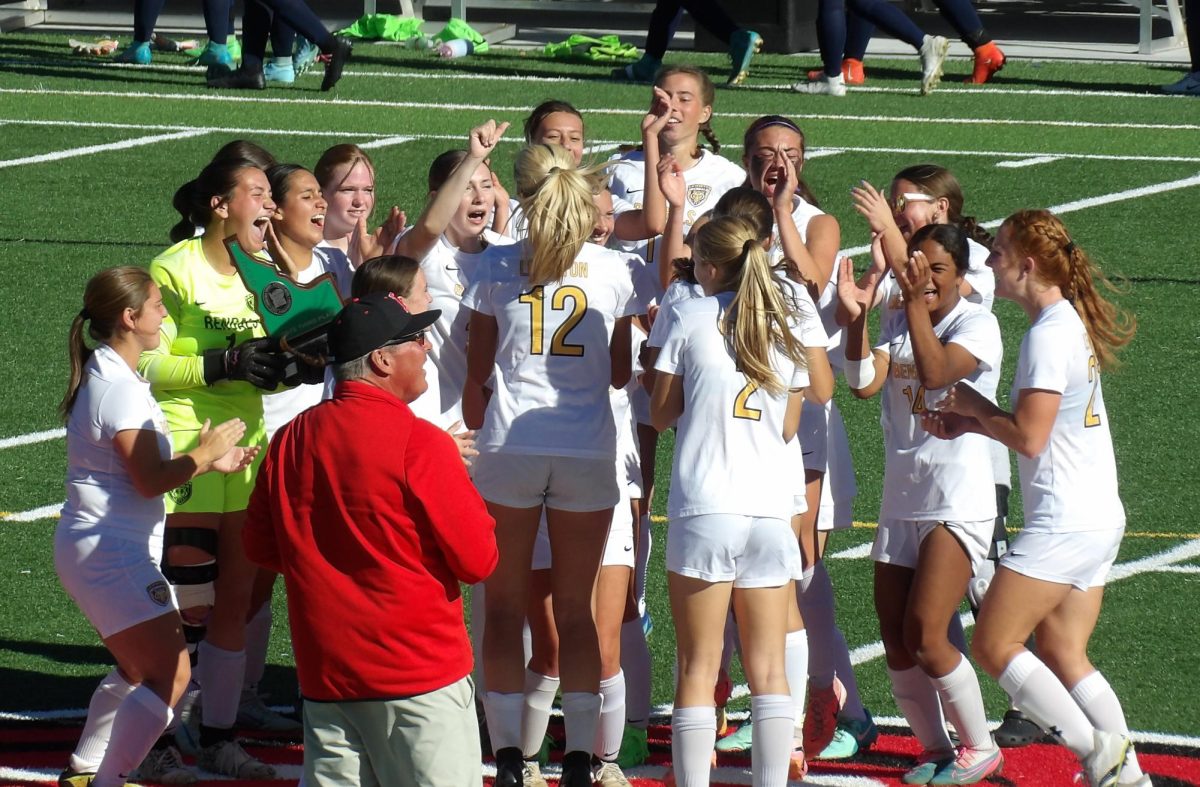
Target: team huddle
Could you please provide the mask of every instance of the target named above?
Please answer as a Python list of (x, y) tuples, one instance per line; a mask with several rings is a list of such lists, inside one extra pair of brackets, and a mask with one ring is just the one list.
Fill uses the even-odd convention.
[[(568, 102), (544, 101), (527, 118), (508, 193), (488, 159), (509, 125), (487, 121), (429, 165), (427, 204), (413, 222), (397, 208), (372, 232), (376, 171), (366, 152), (348, 143), (329, 148), (310, 171), (243, 140), (226, 145), (175, 197), (174, 244), (149, 265), (105, 270), (90, 281), (71, 333), (72, 380), (61, 410), (68, 423), (68, 501), (55, 537), (55, 563), (64, 585), (119, 663), (93, 694), (85, 730), (59, 785), (122, 785), (129, 776), (175, 784), (197, 780), (174, 745), (183, 711), (200, 717), (195, 755), (201, 769), (237, 778), (273, 779), (275, 770), (240, 747), (234, 732), (249, 719), (284, 724), (259, 699), (276, 577), (284, 575), (304, 709), (305, 784), (480, 784), (479, 703), (500, 786), (541, 786), (549, 717), (559, 696), (565, 730), (561, 785), (629, 785), (623, 770), (645, 762), (652, 690), (645, 591), (658, 434), (675, 430), (664, 561), (678, 652), (669, 783), (708, 785), (717, 750), (750, 750), (753, 785), (803, 779), (811, 760), (852, 758), (878, 735), (859, 695), (823, 557), (831, 532), (849, 527), (856, 487), (847, 426), (832, 397), (839, 375), (856, 398), (880, 396), (885, 462), (875, 560), (875, 602), (894, 698), (923, 748), (904, 784), (975, 784), (1003, 768), (969, 656), (1007, 691), (1017, 709), (1071, 748), (1091, 786), (1145, 785), (1118, 699), (1086, 653), (1125, 525), (1100, 377), (1133, 333), (1133, 320), (1098, 293), (1105, 279), (1055, 215), (1031, 209), (1012, 214), (993, 238), (963, 212), (963, 189), (950, 171), (929, 163), (902, 169), (883, 192), (862, 181), (851, 193), (870, 230), (871, 264), (860, 272), (840, 253), (843, 231), (803, 180), (805, 136), (786, 116), (761, 116), (745, 129), (741, 166), (723, 157), (711, 126), (715, 90), (703, 70), (670, 66), (658, 72), (637, 149), (588, 165), (584, 119)], [(346, 303), (321, 349), (290, 347), (267, 333), (224, 241), (230, 238), (301, 287), (329, 279)], [(996, 404), (1005, 341), (991, 307), (996, 296), (1018, 302), (1029, 317), (1007, 412)], [(738, 651), (750, 689), (751, 720), (726, 736), (729, 666)], [(1010, 547), (1005, 534), (1011, 451), (1017, 451), (1026, 526)], [(957, 613), (967, 596), (978, 625), (968, 650)], [(464, 627), (459, 583), (473, 584), (470, 643)]]

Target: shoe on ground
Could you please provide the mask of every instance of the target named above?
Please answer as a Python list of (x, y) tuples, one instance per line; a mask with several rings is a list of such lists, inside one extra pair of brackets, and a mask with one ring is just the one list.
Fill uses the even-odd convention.
[(334, 45), (331, 54), (330, 60), (326, 65), (325, 72), (321, 87), (322, 92), (327, 92), (333, 88), (341, 78), (344, 67), (351, 57), (353, 45), (351, 40), (343, 36), (334, 36)]
[(295, 83), (296, 75), (291, 58), (286, 58), (279, 62), (269, 61), (264, 64), (263, 73), (265, 81), (269, 83), (285, 84), (289, 85)]
[(722, 753), (737, 753), (750, 751), (752, 746), (752, 721), (748, 719), (732, 733), (716, 741), (715, 750)]
[(562, 773), (559, 783), (559, 787), (590, 787), (592, 783), (591, 755), (589, 751), (578, 750), (567, 752), (564, 756), (562, 762)]
[(966, 785), (975, 784), (1002, 771), (1004, 760), (1000, 747), (993, 745), (990, 750), (975, 749), (965, 746), (959, 748), (955, 759), (941, 767), (928, 783), (932, 785)]
[(196, 61), (195, 65), (211, 66), (223, 66), (231, 70), (234, 68), (236, 58), (234, 58), (227, 45), (217, 44), (209, 41), (199, 55)]
[(750, 62), (753, 56), (761, 51), (763, 46), (763, 38), (757, 33), (751, 30), (739, 29), (732, 34), (730, 45), (731, 69), (727, 85), (737, 85), (743, 83), (748, 75)]
[(263, 90), (267, 86), (262, 68), (253, 68), (243, 65), (234, 70), (219, 66), (210, 67), (206, 79), (207, 87), (221, 89), (234, 89)]
[(197, 764), (199, 768), (209, 772), (238, 779), (276, 779), (276, 772), (274, 768), (249, 754), (236, 740), (230, 739), (206, 747), (202, 747), (197, 755)]
[(516, 747), (507, 747), (495, 752), (496, 776), (494, 782), (495, 787), (522, 787), (525, 765), (520, 748)]
[(839, 720), (838, 727), (833, 738), (821, 753), (813, 759), (820, 760), (838, 760), (847, 759), (863, 751), (867, 751), (875, 742), (878, 738), (878, 729), (869, 712), (865, 711), (867, 717), (863, 720), (845, 719)]
[(292, 56), (294, 73), (298, 76), (303, 74), (315, 64), (320, 53), (319, 47), (310, 41), (302, 37), (298, 37), (298, 41), (295, 53)]
[(226, 48), (230, 58), (234, 61), (242, 61), (242, 48), (240, 43), (235, 34), (231, 34), (227, 37), (226, 44)]
[(790, 755), (788, 767), (788, 781), (804, 781), (809, 769), (807, 761), (805, 757), (804, 750), (800, 745), (800, 741), (794, 741), (795, 745)]
[(184, 764), (179, 750), (174, 746), (168, 746), (161, 748), (153, 748), (131, 776), (135, 778), (162, 784), (192, 784), (198, 781), (197, 775)]
[(637, 767), (645, 763), (649, 754), (647, 730), (626, 724), (617, 760), (617, 764), (623, 768)]
[(984, 84), (990, 81), (993, 75), (1002, 69), (1006, 62), (1006, 56), (994, 42), (988, 42), (974, 51), (974, 63), (972, 76), (964, 81), (968, 84)]
[(940, 769), (947, 764), (954, 761), (956, 754), (952, 752), (924, 752), (918, 758), (915, 766), (907, 771), (901, 778), (902, 783), (912, 785), (924, 785), (929, 783)]
[(846, 84), (842, 73), (832, 78), (822, 73), (821, 79), (811, 82), (801, 82), (793, 85), (793, 90), (800, 93), (812, 95), (828, 95), (836, 97), (846, 96)]
[(1044, 736), (1043, 730), (1034, 722), (1024, 715), (1021, 711), (1011, 707), (1004, 715), (1002, 723), (994, 732), (994, 737), (998, 745), (1004, 748), (1014, 748), (1032, 744)]
[(1116, 733), (1094, 730), (1094, 749), (1090, 754), (1083, 758), (1084, 774), (1089, 787), (1116, 787), (1119, 783), (1121, 773), (1131, 746), (1131, 741), (1127, 736)]
[[(302, 724), (298, 721), (283, 715), (273, 710), (266, 705), (262, 696), (253, 690), (243, 690), (238, 710), (236, 723), (239, 728), (273, 732), (294, 732), (302, 729)], [(268, 75), (266, 79), (271, 80)]]
[(150, 64), (152, 60), (151, 45), (149, 41), (139, 42), (130, 42), (130, 45), (114, 58), (114, 62), (146, 65)]
[[(846, 58), (842, 60), (841, 71), (845, 85), (862, 85), (865, 81), (865, 73), (863, 61), (856, 59)], [(814, 69), (807, 72), (807, 78), (809, 82), (815, 82), (821, 80), (825, 74), (824, 69)]]
[(926, 35), (919, 51), (922, 70), (922, 77), (920, 91), (920, 95), (926, 95), (932, 92), (938, 85), (942, 77), (944, 64), (949, 48), (949, 41), (941, 36)]
[(68, 768), (62, 771), (58, 777), (57, 783), (58, 787), (89, 787), (91, 780), (95, 777), (95, 772), (79, 772), (73, 771)]
[(803, 746), (805, 751), (823, 752), (832, 740), (837, 729), (840, 704), (833, 685), (826, 687), (815, 687), (810, 681), (803, 723)]
[(1167, 94), (1200, 96), (1200, 71), (1193, 71), (1174, 83), (1162, 87), (1162, 91)]
[(541, 772), (539, 763), (535, 760), (525, 760), (522, 766), (522, 779), (521, 784), (525, 787), (549, 787)]
[[(662, 61), (644, 54), (638, 61), (620, 68), (614, 69), (610, 75), (615, 79), (632, 82), (645, 83), (652, 82), (657, 72), (662, 66)], [(642, 627), (646, 628), (644, 620)]]
[(632, 787), (618, 763), (602, 761), (592, 775), (593, 783), (602, 787)]

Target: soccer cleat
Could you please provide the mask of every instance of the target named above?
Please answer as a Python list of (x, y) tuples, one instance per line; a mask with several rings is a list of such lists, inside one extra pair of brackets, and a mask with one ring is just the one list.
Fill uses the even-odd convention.
[(1084, 775), (1090, 787), (1114, 787), (1118, 784), (1131, 744), (1130, 738), (1121, 734), (1094, 729), (1093, 737), (1094, 745), (1093, 751), (1083, 759)]
[(804, 750), (800, 745), (800, 741), (796, 740), (794, 743), (794, 747), (790, 755), (788, 767), (788, 781), (803, 781), (808, 772), (808, 764), (805, 757)]
[(751, 30), (739, 29), (732, 34), (730, 45), (731, 69), (727, 85), (737, 85), (743, 83), (748, 75), (750, 62), (754, 54), (761, 52), (763, 45), (763, 39), (759, 34)]
[(326, 64), (324, 76), (321, 87), (322, 92), (329, 92), (341, 78), (345, 65), (351, 59), (353, 45), (351, 40), (343, 36), (334, 36), (334, 44), (329, 62)]
[(661, 61), (644, 54), (638, 61), (620, 68), (614, 69), (611, 73), (612, 78), (632, 82), (648, 83), (653, 81), (655, 75), (661, 66)]
[(78, 772), (72, 771), (68, 768), (63, 770), (58, 777), (57, 783), (58, 787), (89, 787), (91, 780), (95, 777), (95, 772)]
[(276, 772), (274, 768), (249, 754), (236, 740), (230, 739), (200, 749), (197, 755), (197, 766), (205, 771), (238, 779), (276, 779)]
[(296, 75), (302, 75), (315, 63), (320, 53), (319, 47), (315, 44), (300, 36), (296, 50), (292, 57), (293, 61), (293, 68)]
[(945, 37), (926, 35), (919, 51), (922, 70), (922, 78), (920, 90), (920, 95), (926, 95), (932, 92), (939, 83), (943, 73), (943, 67), (949, 48), (949, 42)]
[(953, 761), (956, 755), (952, 752), (923, 752), (918, 758), (915, 766), (907, 771), (901, 778), (902, 784), (919, 785), (929, 784), (938, 771), (946, 764)]
[(990, 776), (1001, 772), (1004, 762), (1003, 755), (999, 747), (995, 746), (989, 751), (962, 746), (958, 750), (956, 757), (938, 769), (930, 781), (930, 785), (966, 785), (975, 784)]
[(194, 65), (213, 66), (222, 66), (231, 70), (234, 68), (235, 60), (232, 53), (226, 45), (218, 44), (209, 41), (199, 55)]
[(964, 81), (968, 84), (983, 84), (989, 82), (993, 75), (1002, 69), (1007, 61), (1004, 54), (994, 42), (990, 42), (981, 46), (974, 51), (974, 64), (972, 76)]
[(868, 750), (878, 738), (878, 729), (869, 712), (865, 711), (867, 717), (862, 720), (845, 719), (839, 720), (838, 727), (833, 738), (821, 753), (813, 759), (822, 760), (836, 760), (847, 759), (862, 751)]
[(263, 73), (265, 81), (269, 83), (288, 84), (293, 84), (296, 78), (296, 74), (293, 63), (290, 58), (282, 62), (269, 61), (264, 64)]
[(522, 757), (521, 750), (517, 747), (506, 747), (495, 752), (495, 760), (496, 774), (494, 782), (495, 787), (521, 787), (524, 783), (525, 762)]
[(227, 37), (226, 44), (226, 48), (230, 58), (234, 61), (242, 61), (242, 48), (240, 43), (235, 34), (231, 34)]
[(828, 746), (837, 730), (838, 716), (840, 704), (833, 685), (826, 687), (814, 687), (810, 681), (803, 725), (803, 746), (806, 751), (821, 752)]
[(648, 639), (653, 631), (654, 627), (653, 619), (649, 611), (645, 610), (642, 614), (641, 619), (644, 636)]
[(716, 741), (715, 750), (724, 753), (733, 753), (750, 751), (752, 747), (752, 722), (748, 719), (732, 733)]
[(562, 773), (559, 783), (559, 787), (590, 787), (592, 783), (591, 754), (587, 751), (577, 750), (565, 753), (562, 762)]
[(618, 765), (624, 768), (636, 767), (644, 764), (649, 755), (647, 730), (626, 724), (624, 729), (622, 741), (617, 760)]
[(622, 771), (621, 767), (615, 762), (603, 762), (603, 760), (593, 774), (593, 783), (605, 787), (631, 787), (630, 783)]
[(151, 46), (149, 41), (139, 42), (135, 41), (114, 58), (114, 62), (145, 65), (151, 64), (152, 59)]
[(792, 89), (796, 92), (812, 95), (828, 95), (836, 97), (841, 97), (846, 95), (845, 81), (843, 75), (839, 74), (833, 78), (823, 74), (819, 80), (811, 82), (800, 82), (793, 84)]
[(252, 690), (243, 689), (241, 699), (238, 710), (236, 723), (238, 727), (252, 730), (276, 732), (293, 732), (302, 729), (302, 724), (269, 708), (258, 693)]
[(1044, 733), (1038, 725), (1023, 714), (1019, 709), (1011, 708), (1005, 712), (1002, 723), (995, 731), (994, 737), (998, 745), (1004, 748), (1011, 748), (1025, 746), (1035, 742), (1043, 737)]
[(198, 781), (197, 775), (184, 764), (179, 750), (174, 746), (152, 749), (132, 775), (136, 778), (163, 784), (191, 784)]
[[(844, 58), (841, 65), (841, 74), (846, 85), (862, 85), (865, 81), (865, 74), (863, 61), (851, 58)], [(815, 69), (807, 72), (807, 78), (809, 82), (815, 82), (824, 78), (825, 74), (824, 69)]]
[(249, 67), (244, 64), (235, 70), (231, 70), (225, 67), (216, 66), (210, 67), (206, 79), (207, 86), (211, 88), (228, 89), (240, 89), (263, 90), (266, 86), (263, 69)]
[(1175, 95), (1185, 95), (1200, 96), (1200, 71), (1193, 71), (1174, 83), (1162, 87), (1162, 92)]
[(522, 779), (521, 784), (525, 787), (549, 787), (541, 772), (539, 763), (535, 760), (528, 760), (523, 762), (522, 769)]

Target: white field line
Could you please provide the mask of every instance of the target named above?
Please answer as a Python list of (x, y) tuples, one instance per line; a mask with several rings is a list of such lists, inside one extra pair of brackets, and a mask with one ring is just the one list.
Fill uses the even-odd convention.
[(40, 431), (12, 437), (0, 439), (0, 450), (64, 438), (66, 433), (65, 429), (60, 428), (50, 430)]
[(1012, 161), (1005, 161), (997, 162), (996, 167), (1003, 168), (1021, 168), (1040, 165), (1060, 160), (1057, 156), (1039, 156), (1036, 157)]
[(363, 143), (359, 143), (359, 147), (365, 149), (373, 149), (400, 145), (412, 141), (417, 138), (413, 136), (393, 136), (378, 139)]
[(163, 142), (200, 136), (209, 132), (203, 130), (192, 129), (172, 133), (141, 137), (110, 143), (86, 146), (19, 158), (0, 161), (0, 168), (5, 168), (29, 164), (47, 163), (75, 157), (85, 156), (103, 152), (128, 149)]
[(843, 559), (850, 560), (867, 558), (870, 555), (873, 544), (869, 540), (868, 542), (830, 554), (825, 556), (825, 559), (830, 559), (839, 560)]
[(59, 503), (40, 507), (28, 511), (13, 513), (0, 512), (0, 521), (7, 522), (30, 522), (42, 519), (58, 517), (63, 507), (64, 503)]
[[(405, 109), (427, 109), (441, 111), (499, 112), (526, 113), (531, 108), (524, 106), (402, 101), (298, 98), (232, 95), (216, 93), (158, 93), (146, 91), (98, 91), (3, 88), (0, 94), (77, 97), (114, 97), (123, 99), (178, 100), (190, 102), (212, 102), (255, 105), (272, 104), (299, 106), (336, 106)], [(818, 114), (797, 113), (793, 117), (811, 120), (824, 120), (871, 123), (912, 123), (980, 126), (985, 125), (1142, 130), (1193, 131), (1200, 130), (1200, 124), (1108, 123), (1081, 121), (906, 116)], [(614, 115), (643, 116), (645, 109), (589, 107), (578, 107), (581, 112)], [(757, 118), (762, 113), (726, 112), (719, 116), (730, 118)]]
[(1173, 565), (1155, 569), (1156, 573), (1198, 574), (1200, 574), (1200, 566), (1196, 565), (1184, 565), (1182, 566)]

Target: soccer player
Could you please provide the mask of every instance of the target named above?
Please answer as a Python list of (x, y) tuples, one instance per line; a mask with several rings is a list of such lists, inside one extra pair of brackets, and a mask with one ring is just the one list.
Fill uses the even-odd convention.
[[(996, 275), (997, 294), (1020, 305), (1032, 323), (1022, 342), (1012, 393), (1012, 412), (1005, 412), (964, 385), (955, 385), (937, 412), (925, 418), (931, 432), (954, 441), (965, 433), (979, 433), (1000, 441), (1017, 452), (1026, 524), (1002, 561), (984, 601), (973, 642), (972, 653), (1024, 712), (1045, 729), (1052, 729), (1080, 759), (1089, 785), (1151, 784), (1132, 754), (1123, 709), (1109, 684), (1087, 658), (1087, 645), (1099, 615), (1106, 578), (1117, 554), (1125, 526), (1108, 418), (1101, 383), (1101, 370), (1114, 366), (1116, 350), (1133, 338), (1134, 319), (1099, 294), (1105, 276), (1071, 237), (1059, 218), (1045, 210), (1024, 210), (1011, 215), (1000, 228), (990, 263)], [(1038, 656), (1023, 646), (1036, 627), (1038, 634)]]
[(356, 268), (368, 259), (394, 251), (394, 244), (406, 225), (406, 215), (393, 205), (385, 222), (373, 232), (368, 230), (368, 224), (375, 205), (375, 170), (371, 159), (359, 146), (349, 143), (336, 145), (324, 151), (313, 169), (328, 205), (324, 234), (326, 244), (338, 248), (348, 256), (352, 266)]

